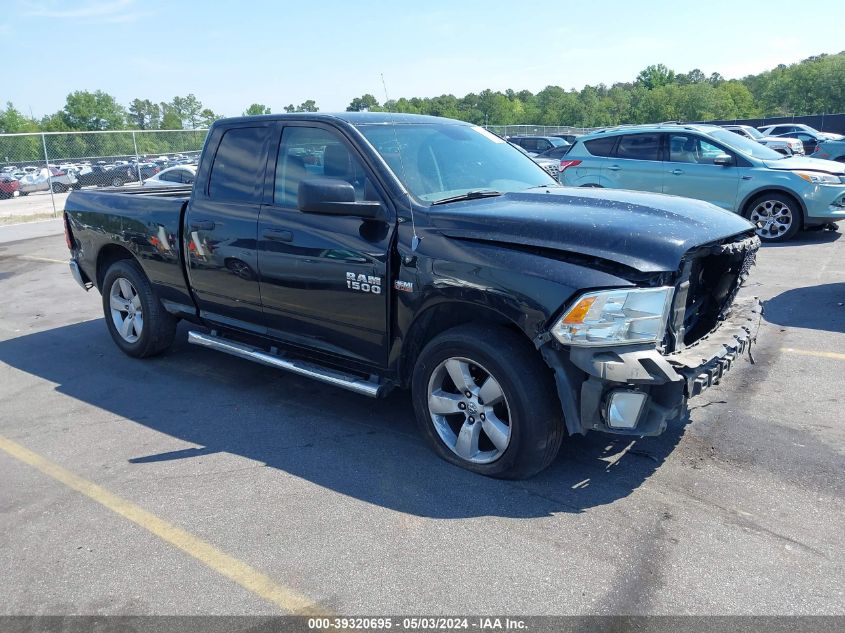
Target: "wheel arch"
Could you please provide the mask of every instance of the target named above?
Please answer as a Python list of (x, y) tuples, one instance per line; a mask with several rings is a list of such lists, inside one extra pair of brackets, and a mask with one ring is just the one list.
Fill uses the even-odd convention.
[[(102, 247), (98, 253), (96, 263), (96, 284), (98, 289), (102, 292), (102, 286), (105, 275), (110, 266), (116, 262), (122, 260), (132, 260), (137, 262), (137, 259), (131, 251), (125, 247), (114, 243), (108, 243)], [(141, 269), (143, 272), (143, 265)]]
[(752, 202), (761, 195), (767, 193), (776, 193), (785, 195), (797, 202), (801, 211), (800, 221), (803, 227), (807, 216), (807, 210), (803, 200), (792, 191), (786, 188), (778, 186), (763, 186), (746, 195), (739, 206), (739, 212), (742, 217), (747, 217)]
[(411, 323), (403, 340), (398, 366), (399, 380), (404, 387), (409, 384), (415, 362), (423, 348), (434, 338), (443, 332), (458, 326), (473, 323), (500, 326), (519, 334), (530, 344), (531, 340), (517, 323), (502, 313), (490, 307), (470, 302), (457, 300), (445, 300), (422, 310)]

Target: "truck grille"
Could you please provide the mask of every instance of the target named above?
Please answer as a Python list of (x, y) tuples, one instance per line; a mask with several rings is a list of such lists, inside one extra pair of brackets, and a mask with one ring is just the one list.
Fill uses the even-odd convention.
[(738, 291), (748, 276), (750, 269), (754, 264), (760, 241), (755, 235), (743, 239), (696, 249), (687, 254), (682, 264), (677, 285), (668, 335), (669, 351), (677, 351), (694, 343), (717, 327), (728, 314)]

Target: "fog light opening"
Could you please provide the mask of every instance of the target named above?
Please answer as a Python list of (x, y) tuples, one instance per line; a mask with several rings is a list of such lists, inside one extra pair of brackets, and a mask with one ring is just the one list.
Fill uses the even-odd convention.
[(608, 396), (605, 417), (608, 427), (618, 429), (632, 429), (636, 427), (644, 410), (648, 395), (641, 392), (621, 389), (612, 391)]

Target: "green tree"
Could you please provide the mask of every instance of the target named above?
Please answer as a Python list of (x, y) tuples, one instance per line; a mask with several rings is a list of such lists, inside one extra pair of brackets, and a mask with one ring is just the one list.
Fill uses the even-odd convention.
[(257, 103), (253, 103), (243, 112), (243, 116), (263, 115), (271, 113), (271, 108), (262, 104)]
[(672, 83), (675, 77), (675, 73), (663, 64), (650, 65), (638, 74), (636, 82), (641, 84), (647, 89), (651, 90)]
[(297, 106), (290, 104), (284, 107), (284, 111), (288, 113), (301, 112), (315, 112), (320, 111), (316, 104), (315, 100), (307, 100), (301, 104)]
[(152, 102), (148, 99), (143, 100), (136, 98), (130, 104), (128, 110), (128, 119), (130, 124), (143, 130), (159, 128), (161, 116), (161, 110), (159, 105)]
[(224, 117), (214, 112), (209, 107), (202, 110), (199, 116), (199, 123), (200, 127), (207, 128), (211, 126), (214, 122)]
[(357, 111), (380, 111), (381, 109), (379, 103), (373, 95), (369, 94), (365, 94), (360, 97), (354, 98), (346, 109), (346, 111), (352, 112)]
[(84, 91), (75, 91), (67, 96), (63, 117), (67, 126), (73, 130), (99, 130), (122, 129), (126, 126), (126, 113), (123, 107), (118, 104), (114, 97), (100, 90), (94, 92)]
[(27, 117), (17, 110), (11, 102), (7, 102), (5, 110), (0, 107), (0, 133), (12, 133), (33, 132), (38, 131), (38, 123), (31, 118)]

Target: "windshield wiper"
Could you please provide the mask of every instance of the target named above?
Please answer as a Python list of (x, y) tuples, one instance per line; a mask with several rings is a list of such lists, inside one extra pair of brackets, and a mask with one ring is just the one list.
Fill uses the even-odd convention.
[(470, 191), (463, 194), (449, 197), (437, 200), (431, 203), (433, 205), (445, 204), (459, 201), (479, 199), (483, 198), (501, 196), (501, 192), (493, 190), (477, 190), (473, 191)]
[(528, 188), (524, 190), (526, 191), (539, 188), (558, 188), (563, 187), (563, 185), (558, 183), (551, 183), (549, 184), (544, 184), (528, 187)]

